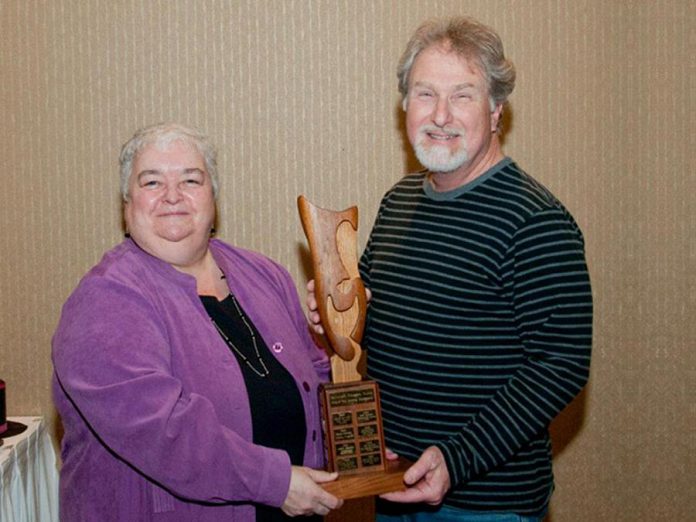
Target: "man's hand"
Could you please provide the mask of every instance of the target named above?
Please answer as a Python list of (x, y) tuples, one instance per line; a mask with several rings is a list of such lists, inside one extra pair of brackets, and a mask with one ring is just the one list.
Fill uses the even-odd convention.
[(289, 516), (309, 515), (316, 514), (324, 516), (331, 510), (341, 507), (343, 501), (327, 492), (318, 485), (335, 480), (339, 474), (322, 471), (300, 466), (292, 466), (290, 485), (287, 497), (281, 508), (283, 512)]
[(308, 281), (306, 286), (307, 290), (306, 303), (308, 310), (308, 317), (311, 327), (317, 334), (322, 335), (324, 334), (324, 330), (321, 324), (320, 316), (318, 310), (318, 306), (315, 293), (315, 283), (314, 278)]
[[(322, 336), (325, 332), (321, 324), (321, 319), (318, 310), (318, 306), (315, 293), (315, 283), (314, 278), (308, 281), (306, 286), (307, 290), (306, 303), (308, 311), (308, 318), (310, 323), (310, 327), (318, 334)], [(366, 295), (366, 301), (369, 303), (371, 299), (371, 293), (369, 289), (365, 287)]]
[(440, 504), (451, 485), (448, 470), (441, 450), (434, 445), (426, 449), (421, 456), (404, 474), (404, 482), (409, 487), (404, 491), (389, 493), (379, 496), (384, 499), (393, 502), (410, 503), (417, 503), (422, 502), (432, 505)]
[(387, 447), (386, 449), (385, 447), (385, 455), (387, 460), (392, 461), (399, 459), (399, 455)]

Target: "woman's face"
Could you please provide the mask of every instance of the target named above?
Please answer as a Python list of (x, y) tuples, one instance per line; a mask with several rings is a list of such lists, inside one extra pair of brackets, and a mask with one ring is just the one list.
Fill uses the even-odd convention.
[(214, 221), (215, 205), (211, 180), (206, 170), (204, 159), (195, 147), (183, 141), (175, 141), (162, 147), (155, 144), (147, 145), (135, 158), (129, 185), (128, 199), (124, 207), (124, 216), (128, 231), (133, 239), (143, 250), (175, 266), (185, 266), (199, 260), (206, 251), (210, 231)]

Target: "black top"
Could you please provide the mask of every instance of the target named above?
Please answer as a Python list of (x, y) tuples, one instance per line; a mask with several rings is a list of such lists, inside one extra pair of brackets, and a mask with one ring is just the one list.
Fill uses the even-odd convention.
[[(274, 357), (258, 331), (232, 294), (222, 301), (218, 301), (214, 296), (201, 296), (201, 300), (209, 316), (247, 360), (249, 364), (230, 346), (231, 351), (239, 361), (249, 398), (251, 412), (254, 444), (284, 450), (289, 454), (291, 463), (295, 465), (302, 465), (303, 461), (306, 432), (304, 409), (296, 383), (290, 374)], [(257, 504), (256, 515), (257, 522), (272, 522), (290, 520), (280, 509)], [(268, 375), (261, 377), (265, 372), (257, 356), (257, 350), (268, 371)], [(253, 342), (250, 329), (256, 338), (256, 348)], [(252, 365), (257, 371), (252, 370), (248, 364)]]
[(448, 192), (435, 192), (424, 173), (404, 177), (384, 196), (360, 266), (361, 277), (373, 293), (363, 342), (368, 352), (368, 375), (379, 383), (386, 443), (397, 454), (416, 460), (427, 446), (436, 445), (443, 453), (452, 485), (443, 505), (464, 510), (540, 515), (544, 512), (553, 488), (550, 442), (546, 426), (569, 403), (587, 381), (591, 354), (592, 300), (582, 233), (564, 206), (546, 189), (507, 158), (470, 183)]

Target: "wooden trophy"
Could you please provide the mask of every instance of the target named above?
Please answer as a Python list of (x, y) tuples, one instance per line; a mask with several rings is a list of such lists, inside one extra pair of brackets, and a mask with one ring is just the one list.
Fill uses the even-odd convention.
[(357, 230), (358, 212), (355, 206), (340, 212), (327, 210), (314, 206), (303, 196), (298, 197), (298, 206), (303, 228), (308, 240), (312, 258), (318, 311), (332, 351), (330, 355), (332, 382), (321, 387), (320, 398), (329, 471), (339, 471), (339, 479), (321, 486), (342, 499), (366, 497), (405, 489), (402, 478), (409, 463), (401, 459), (394, 461), (386, 461), (378, 384), (374, 381), (364, 380), (360, 370), (364, 368), (363, 351), (360, 345), (362, 338), (367, 306), (364, 286), (358, 272), (357, 251)]

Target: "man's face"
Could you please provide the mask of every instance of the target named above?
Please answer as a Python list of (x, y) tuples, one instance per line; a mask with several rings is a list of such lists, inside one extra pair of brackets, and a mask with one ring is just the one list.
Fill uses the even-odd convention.
[(491, 147), (501, 109), (501, 105), (491, 111), (487, 82), (475, 63), (450, 51), (441, 44), (424, 49), (416, 58), (410, 73), (408, 97), (405, 102), (407, 131), (409, 139), (420, 162), (432, 172), (466, 174), (484, 161)]

